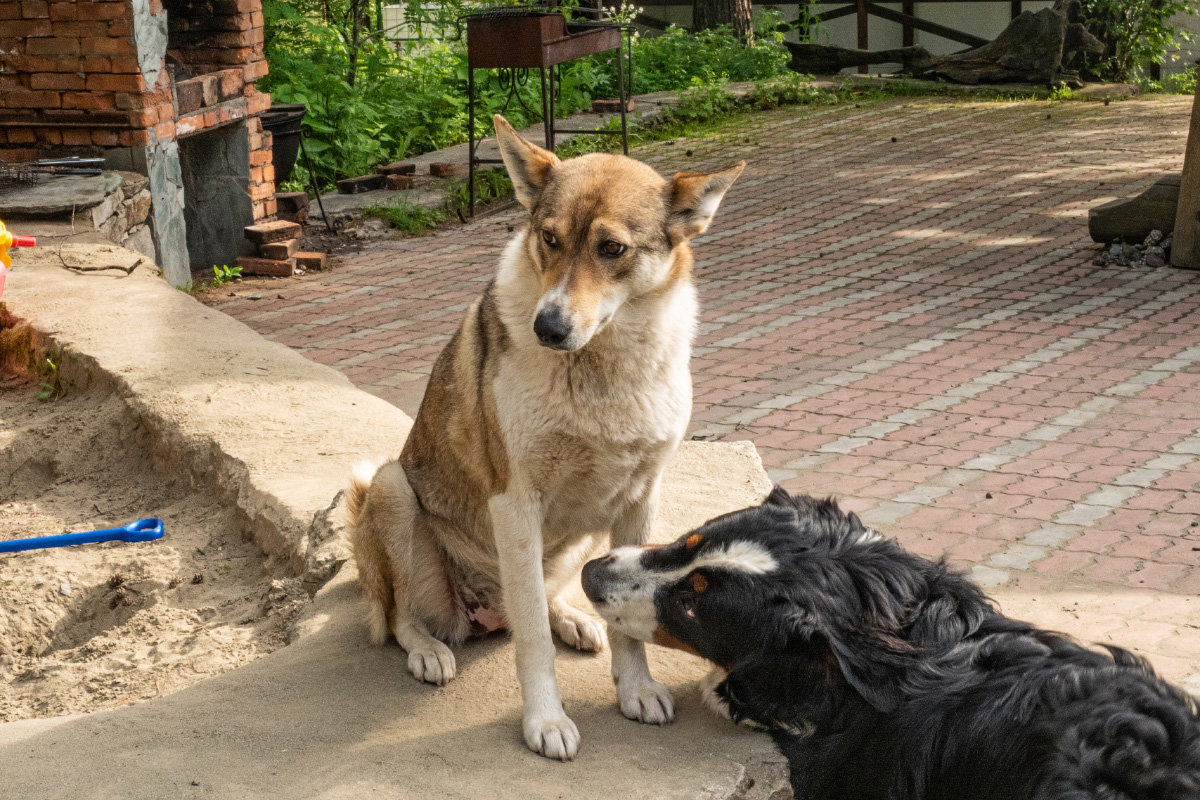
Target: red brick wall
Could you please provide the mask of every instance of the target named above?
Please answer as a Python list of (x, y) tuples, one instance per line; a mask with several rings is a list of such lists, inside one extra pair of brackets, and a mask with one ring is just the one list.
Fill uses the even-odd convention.
[[(8, 53), (0, 62), (0, 143), (0, 158), (35, 158), (38, 150), (96, 146), (100, 147), (129, 146), (146, 143), (146, 134), (130, 128), (128, 111), (118, 106), (118, 98), (139, 94), (147, 88), (139, 68), (132, 36), (131, 10), (124, 0), (95, 0), (80, 2), (54, 2), (47, 0), (0, 0), (0, 48)], [(61, 123), (57, 126), (11, 127), (25, 119), (39, 123)]]
[(0, 159), (15, 161), (71, 152), (96, 152), (107, 148), (152, 145), (246, 119), (251, 142), (251, 190), (256, 220), (275, 213), (270, 134), (263, 133), (258, 116), (270, 106), (270, 98), (253, 84), (268, 72), (263, 50), (263, 22), (260, 0), (149, 0), (152, 15), (167, 10), (168, 50), (196, 77), (173, 84), (165, 58), (153, 86), (148, 86), (139, 65), (129, 0), (0, 0), (0, 51), (7, 53), (0, 61)]
[(189, 66), (197, 67), (202, 71), (212, 71), (233, 65), (241, 66), (263, 59), (263, 20), (260, 0), (163, 0), (168, 13), (171, 48), (183, 54), (183, 61)]

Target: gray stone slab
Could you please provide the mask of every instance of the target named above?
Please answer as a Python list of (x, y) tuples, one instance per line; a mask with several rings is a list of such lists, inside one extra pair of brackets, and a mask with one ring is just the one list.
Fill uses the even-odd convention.
[(1174, 173), (1162, 177), (1136, 197), (1115, 200), (1090, 209), (1088, 216), (1089, 233), (1094, 242), (1108, 243), (1119, 240), (1126, 243), (1141, 243), (1153, 229), (1169, 234), (1175, 227), (1182, 175)]
[[(75, 175), (39, 176), (36, 184), (29, 186), (21, 186), (0, 192), (0, 216), (25, 216), (48, 217), (84, 211), (100, 204), (121, 186), (121, 176), (114, 172), (106, 172), (99, 175), (89, 176)], [(90, 216), (82, 217), (90, 222)]]

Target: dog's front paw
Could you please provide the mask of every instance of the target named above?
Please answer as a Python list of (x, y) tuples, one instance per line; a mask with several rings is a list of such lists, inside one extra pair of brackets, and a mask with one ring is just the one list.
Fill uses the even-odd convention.
[(604, 624), (590, 615), (560, 600), (553, 600), (550, 606), (550, 623), (555, 634), (566, 644), (581, 651), (600, 652), (607, 644), (607, 637)]
[(438, 640), (432, 640), (408, 651), (408, 667), (413, 676), (422, 681), (438, 685), (443, 685), (456, 676), (456, 662), (454, 654), (447, 645)]
[(639, 679), (627, 679), (618, 682), (617, 690), (620, 709), (625, 717), (645, 723), (661, 725), (671, 722), (674, 716), (674, 708), (673, 699), (669, 689), (662, 684), (647, 676)]
[(537, 715), (527, 716), (523, 722), (524, 738), (529, 748), (543, 756), (564, 761), (572, 760), (576, 755), (581, 739), (577, 726), (566, 714), (560, 711), (557, 715)]
[(729, 675), (725, 670), (716, 667), (702, 678), (699, 684), (703, 704), (718, 716), (727, 719), (732, 719), (732, 714), (728, 700), (724, 694), (722, 685)]

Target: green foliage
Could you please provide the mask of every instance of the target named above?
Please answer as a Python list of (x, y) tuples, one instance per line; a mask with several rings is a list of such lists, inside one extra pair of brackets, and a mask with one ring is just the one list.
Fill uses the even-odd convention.
[(1183, 71), (1167, 75), (1160, 81), (1145, 79), (1138, 83), (1143, 92), (1153, 92), (1191, 95), (1196, 93), (1196, 69), (1195, 65), (1189, 65), (1187, 69)]
[(1078, 99), (1079, 95), (1075, 90), (1063, 83), (1059, 83), (1051, 91), (1048, 99), (1052, 101), (1062, 101)]
[[(388, 206), (372, 206), (363, 210), (364, 216), (382, 219), (390, 226), (409, 236), (421, 235), (455, 215), (463, 219), (468, 212), (470, 203), (469, 188), (465, 179), (459, 179), (452, 183), (447, 192), (445, 205), (439, 208), (432, 208), (412, 203), (406, 199)], [(511, 196), (513, 183), (502, 169), (477, 171), (475, 178), (477, 208), (497, 199)]]
[(44, 360), (44, 365), (39, 365), (40, 390), (37, 396), (37, 400), (45, 402), (58, 398), (62, 395), (62, 389), (59, 368), (51, 358), (47, 356)]
[[(277, 103), (304, 103), (307, 107), (305, 144), (321, 189), (329, 188), (336, 179), (367, 173), (379, 164), (466, 141), (468, 126), (465, 41), (427, 41), (398, 49), (377, 31), (370, 29), (373, 5), (365, 0), (264, 0), (265, 40), (270, 73), (261, 83)], [(771, 78), (785, 73), (789, 54), (783, 46), (778, 14), (760, 15), (755, 47), (745, 48), (728, 27), (693, 34), (674, 27), (658, 37), (637, 38), (633, 54), (635, 93), (684, 89), (694, 85)], [(559, 69), (555, 111), (562, 117), (589, 106), (593, 98), (617, 96), (617, 59), (624, 56), (616, 51), (570, 62)], [(518, 128), (540, 121), (540, 83), (535, 75), (515, 88), (521, 102), (507, 102), (510, 87), (500, 85), (493, 72), (477, 70), (477, 135), (491, 134), (491, 115), (501, 112)], [(306, 187), (307, 170), (301, 161), (289, 186)], [(462, 0), (447, 0), (448, 8), (465, 8)]]
[[(494, 200), (511, 196), (513, 188), (511, 180), (503, 169), (481, 170), (475, 173), (476, 204), (486, 204)], [(448, 206), (460, 216), (465, 216), (469, 211), (470, 202), (469, 187), (465, 178), (453, 184), (448, 193)]]
[(239, 265), (231, 267), (227, 265), (217, 266), (213, 266), (214, 277), (209, 281), (208, 285), (212, 288), (217, 288), (242, 277), (242, 269)]
[(412, 203), (406, 199), (388, 206), (369, 206), (362, 211), (364, 216), (382, 219), (391, 226), (410, 236), (415, 236), (425, 232), (439, 224), (447, 218), (446, 209), (435, 209)]
[(1177, 28), (1172, 24), (1172, 17), (1178, 14), (1194, 15), (1197, 10), (1196, 0), (1082, 0), (1083, 23), (1090, 32), (1107, 45), (1104, 55), (1084, 57), (1081, 72), (1085, 78), (1121, 82), (1130, 80), (1137, 70), (1151, 63), (1161, 63), (1168, 58), (1168, 51), (1191, 40), (1192, 36), (1188, 31)]
[(704, 121), (731, 111), (736, 105), (736, 101), (721, 84), (701, 83), (697, 79), (690, 88), (680, 94), (677, 106), (670, 110), (668, 116), (670, 121), (686, 123)]
[[(779, 19), (778, 13), (759, 15), (762, 30), (756, 34), (754, 46), (746, 47), (729, 26), (695, 32), (672, 26), (657, 37), (639, 37), (633, 46), (633, 94), (685, 89), (697, 83), (710, 84), (737, 81), (757, 81), (785, 74), (790, 55), (782, 44), (783, 32), (774, 29)], [(614, 56), (606, 58), (598, 71), (603, 91), (609, 96), (617, 95), (616, 70)]]
[(785, 105), (803, 105), (826, 102), (833, 102), (834, 98), (827, 92), (821, 92), (811, 83), (812, 77), (790, 72), (782, 76), (756, 83), (749, 95), (748, 100), (755, 108), (763, 110), (773, 109)]

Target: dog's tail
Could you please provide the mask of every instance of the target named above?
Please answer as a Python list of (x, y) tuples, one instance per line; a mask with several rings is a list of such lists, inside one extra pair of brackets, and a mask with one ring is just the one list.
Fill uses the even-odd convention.
[(352, 469), (351, 480), (347, 492), (347, 511), (352, 529), (356, 526), (361, 518), (370, 485), (381, 464), (377, 462), (365, 460), (355, 465)]
[(387, 640), (394, 605), (393, 578), (390, 560), (384, 541), (368, 515), (369, 490), (380, 464), (372, 462), (362, 462), (354, 467), (347, 495), (348, 532), (352, 549), (357, 564), (360, 587), (367, 605), (367, 617), (370, 641), (378, 646)]
[(1072, 796), (1137, 800), (1191, 800), (1200, 797), (1200, 726), (1196, 701), (1158, 679), (1145, 660), (1119, 648), (1106, 646), (1119, 667), (1091, 677), (1104, 682), (1106, 691), (1083, 694), (1072, 717), (1073, 725), (1060, 752), (1073, 762), (1069, 771), (1071, 790), (1061, 796)]

